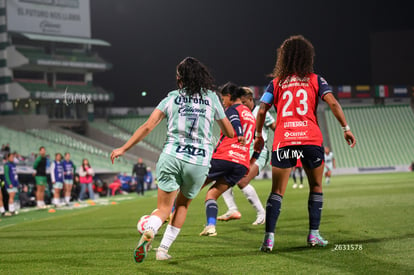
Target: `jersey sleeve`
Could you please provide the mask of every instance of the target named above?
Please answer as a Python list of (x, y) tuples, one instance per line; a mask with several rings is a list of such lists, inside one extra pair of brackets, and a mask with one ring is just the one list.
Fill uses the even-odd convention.
[(55, 175), (55, 163), (54, 160), (51, 164), (50, 170), (50, 174), (51, 180), (52, 182), (56, 182)]
[(237, 136), (243, 136), (243, 132), (240, 119), (239, 114), (235, 108), (229, 107), (225, 112), (235, 131)]
[(10, 184), (11, 186), (12, 184), (12, 182), (10, 176), (10, 170), (8, 165), (6, 165), (8, 164), (4, 165), (4, 176), (7, 187), (8, 189)]
[(265, 123), (263, 124), (267, 127), (270, 127), (275, 121), (275, 120), (272, 115), (268, 112), (266, 112)]
[(269, 105), (272, 105), (274, 101), (274, 89), (273, 82), (272, 80), (266, 88), (265, 91), (260, 100), (262, 102)]
[(215, 94), (213, 95), (214, 99), (214, 109), (215, 111), (214, 116), (215, 120), (221, 120), (225, 118), (226, 116), (226, 115), (222, 106), (219, 100), (217, 95)]
[(38, 166), (41, 159), (41, 156), (38, 156), (35, 161), (33, 165), (33, 168), (36, 169), (37, 169)]
[(318, 81), (319, 90), (318, 91), (318, 96), (322, 99), (328, 93), (332, 93), (332, 90), (330, 86), (324, 78), (318, 75), (317, 77)]
[(166, 97), (160, 102), (156, 108), (157, 109), (161, 111), (165, 114), (167, 114), (167, 104), (169, 101), (171, 97), (169, 96)]

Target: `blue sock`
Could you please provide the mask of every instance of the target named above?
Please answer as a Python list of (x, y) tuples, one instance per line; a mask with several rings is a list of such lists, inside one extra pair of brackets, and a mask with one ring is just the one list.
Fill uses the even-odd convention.
[(218, 212), (218, 206), (216, 200), (212, 199), (210, 199), (205, 202), (206, 213), (207, 221), (207, 226), (210, 225), (216, 225), (216, 221)]
[(265, 229), (267, 233), (274, 233), (275, 231), (276, 224), (280, 213), (283, 196), (280, 195), (275, 193), (270, 193), (266, 206), (266, 224)]
[(323, 193), (311, 192), (310, 191), (308, 202), (309, 222), (309, 229), (312, 230), (318, 230), (319, 228), (321, 217), (323, 202)]

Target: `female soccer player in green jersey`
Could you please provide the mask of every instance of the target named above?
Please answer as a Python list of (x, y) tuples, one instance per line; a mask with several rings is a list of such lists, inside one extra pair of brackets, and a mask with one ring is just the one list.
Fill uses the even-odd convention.
[(199, 192), (207, 176), (210, 160), (213, 152), (212, 131), (214, 120), (217, 121), (224, 135), (234, 137), (234, 130), (225, 113), (217, 95), (213, 91), (213, 78), (205, 66), (195, 58), (187, 57), (177, 66), (176, 75), (178, 89), (170, 92), (158, 105), (145, 123), (139, 127), (130, 139), (121, 147), (113, 151), (111, 155), (112, 161), (123, 154), (136, 144), (145, 138), (159, 123), (162, 119), (167, 118), (167, 135), (163, 150), (159, 158), (156, 169), (158, 184), (158, 199), (157, 208), (150, 217), (145, 230), (134, 252), (134, 258), (136, 262), (142, 262), (145, 258), (150, 244), (161, 226), (170, 214), (176, 198), (176, 208), (172, 218), (165, 232), (156, 256), (157, 260), (165, 260), (171, 258), (168, 254), (168, 248), (176, 238), (185, 220), (188, 208), (191, 202)]

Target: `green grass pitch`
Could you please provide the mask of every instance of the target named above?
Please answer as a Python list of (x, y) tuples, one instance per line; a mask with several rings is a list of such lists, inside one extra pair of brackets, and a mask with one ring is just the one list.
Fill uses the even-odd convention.
[[(290, 181), (282, 206), (282, 210), (277, 227), (274, 252), (267, 254), (258, 251), (263, 237), (264, 226), (252, 226), (256, 213), (239, 190), (235, 190), (236, 199), (243, 218), (237, 221), (219, 222), (217, 226), (218, 237), (199, 237), (205, 221), (204, 202), (205, 190), (192, 202), (185, 225), (169, 252), (174, 259), (161, 262), (155, 260), (155, 254), (152, 250), (142, 264), (136, 264), (133, 259), (133, 250), (139, 238), (136, 228), (137, 221), (140, 216), (151, 213), (156, 207), (155, 191), (147, 193), (145, 197), (137, 197), (133, 194), (132, 199), (119, 201), (116, 205), (99, 205), (73, 210), (59, 210), (55, 213), (48, 213), (46, 209), (26, 212), (14, 217), (3, 217), (0, 222), (0, 274), (410, 274), (414, 274), (414, 173), (391, 173), (393, 174), (333, 176), (330, 186), (324, 186), (324, 208), (320, 231), (330, 243), (327, 248), (307, 248), (306, 243), (308, 223), (307, 205), (308, 189), (293, 189)], [(254, 180), (253, 184), (264, 204), (270, 190), (270, 180)], [(158, 246), (165, 228), (163, 225), (152, 246)], [(223, 200), (219, 198), (219, 215), (225, 211)]]

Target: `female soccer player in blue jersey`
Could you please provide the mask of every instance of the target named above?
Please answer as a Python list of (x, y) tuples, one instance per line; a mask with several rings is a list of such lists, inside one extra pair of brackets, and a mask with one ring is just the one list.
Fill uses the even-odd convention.
[(134, 258), (136, 262), (142, 262), (145, 258), (150, 244), (161, 226), (170, 214), (176, 198), (174, 214), (164, 234), (161, 244), (156, 253), (156, 260), (165, 260), (172, 257), (167, 253), (169, 247), (178, 235), (185, 220), (188, 208), (191, 202), (199, 192), (206, 178), (213, 150), (212, 137), (213, 120), (217, 121), (224, 135), (232, 138), (234, 134), (232, 126), (225, 114), (217, 95), (213, 91), (213, 78), (205, 66), (195, 58), (187, 57), (177, 66), (176, 75), (178, 89), (171, 92), (162, 100), (144, 124), (138, 128), (131, 138), (121, 147), (113, 151), (111, 155), (112, 161), (123, 154), (147, 135), (157, 126), (162, 119), (167, 118), (167, 137), (156, 167), (156, 172), (158, 183), (158, 197), (157, 210), (152, 213), (145, 230), (134, 252)]
[(260, 109), (257, 115), (256, 129), (255, 150), (260, 150), (263, 146), (262, 131), (266, 114), (271, 106), (275, 106), (277, 110), (276, 128), (274, 137), (272, 159), (272, 188), (266, 206), (266, 228), (264, 241), (261, 247), (261, 251), (270, 252), (273, 248), (275, 227), (280, 212), (282, 200), (287, 186), (291, 168), (295, 166), (298, 158), (300, 158), (308, 179), (310, 190), (308, 202), (309, 224), (308, 245), (326, 246), (329, 242), (320, 236), (319, 229), (323, 202), (322, 181), (324, 166), (324, 151), (322, 146), (323, 138), (317, 120), (316, 114), (319, 98), (326, 102), (341, 125), (344, 132), (344, 138), (351, 147), (355, 146), (356, 141), (347, 123), (341, 107), (333, 95), (328, 83), (320, 76), (313, 73), (314, 51), (313, 45), (301, 35), (290, 37), (284, 41), (278, 50), (277, 62), (273, 74), (274, 78), (268, 86), (261, 99)]

